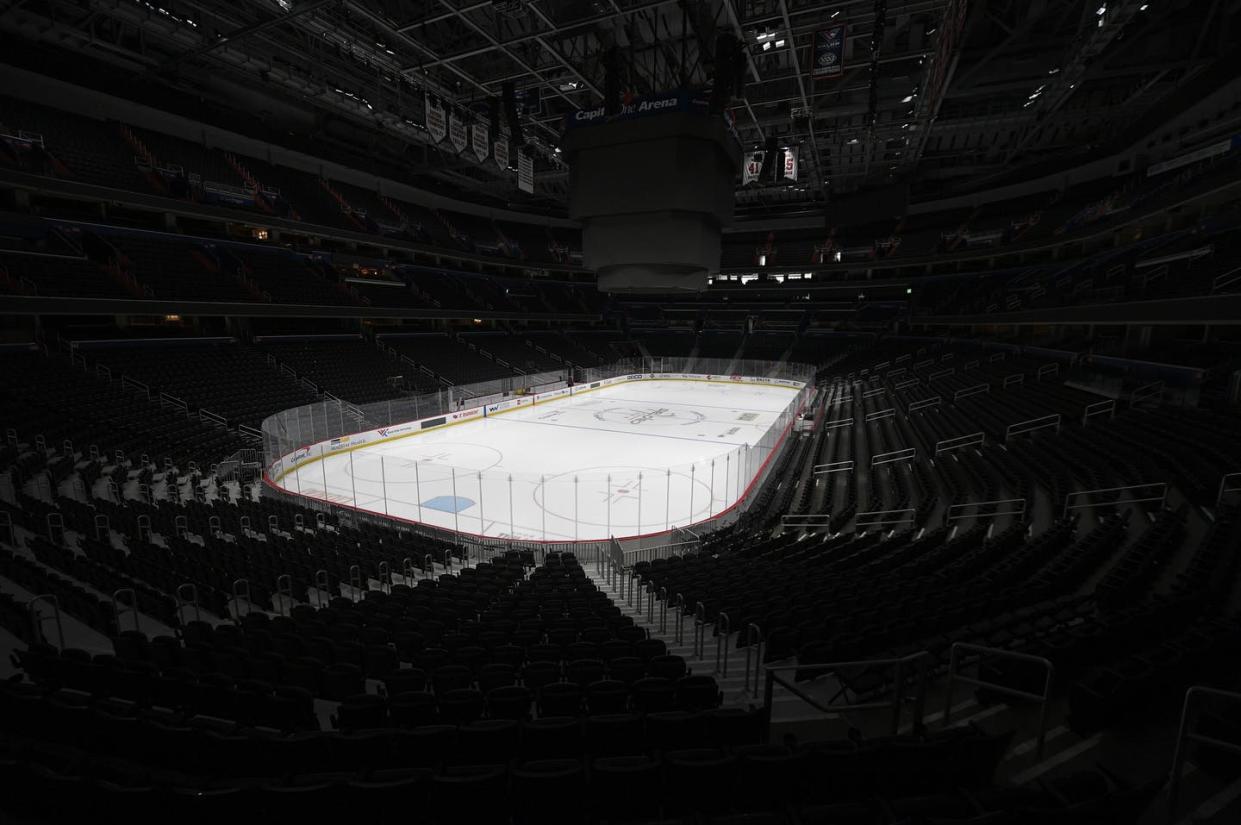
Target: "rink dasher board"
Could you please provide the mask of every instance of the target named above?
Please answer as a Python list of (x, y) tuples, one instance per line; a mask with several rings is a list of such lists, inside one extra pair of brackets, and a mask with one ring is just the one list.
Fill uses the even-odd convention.
[(600, 380), (582, 385), (567, 386), (529, 396), (520, 396), (489, 404), (324, 440), (297, 449), (283, 456), (271, 465), (268, 476), (277, 486), (289, 474), (324, 458), (362, 448), (407, 438), (421, 433), (439, 430), (519, 409), (568, 397), (576, 397), (611, 385), (640, 381), (664, 381), (695, 382), (726, 385), (748, 384), (800, 391), (806, 387), (805, 383), (786, 379), (743, 376), (717, 376), (713, 374), (637, 373)]

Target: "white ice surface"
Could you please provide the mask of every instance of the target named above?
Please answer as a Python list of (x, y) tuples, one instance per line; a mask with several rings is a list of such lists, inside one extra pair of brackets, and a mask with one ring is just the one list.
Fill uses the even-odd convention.
[(773, 386), (664, 380), (622, 383), (337, 454), (303, 466), (280, 480), (285, 489), (375, 512), (479, 535), (553, 541), (601, 539), (655, 533), (705, 520), (730, 507), (745, 490), (769, 452), (754, 445), (772, 443), (780, 416), (796, 399), (795, 389)]

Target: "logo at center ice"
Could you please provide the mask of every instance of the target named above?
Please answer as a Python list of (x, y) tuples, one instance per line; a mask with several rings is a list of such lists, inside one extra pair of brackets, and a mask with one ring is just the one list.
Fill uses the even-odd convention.
[(686, 426), (699, 423), (705, 419), (705, 415), (695, 410), (678, 410), (666, 408), (642, 407), (612, 407), (593, 413), (596, 420), (638, 426), (652, 423), (679, 426)]

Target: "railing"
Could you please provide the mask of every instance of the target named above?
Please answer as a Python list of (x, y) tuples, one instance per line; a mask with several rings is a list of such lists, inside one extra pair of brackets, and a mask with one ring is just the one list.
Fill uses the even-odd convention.
[(851, 427), (854, 422), (854, 418), (847, 418), (843, 419), (838, 419), (831, 421), (824, 422), (823, 429), (828, 430), (836, 429), (842, 427)]
[[(976, 502), (966, 502), (949, 506), (945, 511), (944, 524), (947, 525), (955, 521), (970, 518), (991, 518), (1005, 516), (1016, 516), (1023, 521), (1027, 510), (1027, 501), (1024, 497), (1015, 499), (986, 501)], [(970, 508), (997, 507), (1002, 505), (1010, 505), (1007, 509), (984, 513), (969, 513), (963, 512)]]
[[(251, 612), (252, 606), (249, 581), (245, 579), (235, 579), (232, 585), (233, 596), (230, 600), (230, 606), (233, 610), (235, 623), (241, 624), (243, 617)], [(241, 608), (244, 602), (245, 608), (244, 615)]]
[(1005, 389), (1015, 385), (1024, 385), (1025, 375), (1024, 373), (1013, 373), (1003, 379), (1002, 388)]
[(1005, 445), (1013, 436), (1026, 434), (1048, 428), (1054, 428), (1057, 434), (1060, 430), (1062, 417), (1059, 413), (1025, 420), (1008, 426), (1005, 433)]
[(951, 376), (955, 374), (955, 368), (950, 367), (933, 372), (927, 376), (928, 382)]
[(902, 381), (894, 385), (894, 389), (898, 390), (902, 390), (910, 387), (919, 385), (921, 383), (919, 378), (913, 377)]
[(924, 409), (939, 406), (942, 402), (941, 396), (935, 395), (909, 404), (906, 410), (907, 413), (912, 413)]
[(704, 658), (705, 652), (705, 629), (706, 625), (705, 606), (702, 602), (698, 602), (695, 607), (694, 616), (694, 633), (692, 649), (695, 656), (699, 659)]
[[(1140, 484), (1073, 492), (1066, 495), (1061, 517), (1067, 517), (1071, 510), (1084, 509), (1091, 509), (1098, 507), (1113, 506), (1124, 503), (1134, 504), (1159, 500), (1161, 508), (1166, 505), (1168, 483), (1156, 483)], [(1080, 503), (1080, 499), (1091, 496), (1104, 493), (1123, 493), (1132, 490), (1150, 490), (1159, 492), (1148, 496), (1127, 498), (1119, 494), (1113, 499), (1105, 501)]]
[[(770, 727), (773, 705), (774, 686), (778, 684), (815, 709), (827, 715), (885, 709), (891, 711), (891, 731), (894, 736), (900, 729), (907, 673), (906, 668), (911, 664), (916, 665), (916, 690), (913, 715), (913, 728), (915, 733), (921, 733), (930, 654), (925, 649), (903, 657), (814, 664), (763, 666), (766, 672), (764, 696), (764, 715)], [(821, 702), (777, 674), (791, 671), (806, 674), (834, 673), (846, 669), (869, 669), (893, 667), (892, 697), (888, 700), (841, 705)]]
[(1241, 280), (1241, 266), (1240, 266), (1214, 277), (1212, 284), (1212, 293), (1220, 291), (1231, 286)]
[(812, 469), (812, 474), (816, 476), (830, 474), (838, 472), (852, 472), (855, 468), (855, 464), (854, 460), (843, 460), (840, 461), (814, 465)]
[[(1055, 669), (1053, 664), (1046, 658), (1007, 650), (957, 642), (951, 646), (949, 667), (945, 689), (945, 708), (942, 723), (947, 727), (951, 714), (954, 683), (959, 682), (1016, 698), (1039, 702), (1040, 708), (1036, 756), (1042, 757), (1045, 743), (1047, 706), (1050, 698)], [(964, 676), (958, 673), (963, 653), (972, 653), (981, 655), (1041, 665), (1046, 671), (1043, 694), (1035, 694), (1005, 685)]]
[(1115, 400), (1106, 400), (1087, 405), (1083, 410), (1081, 422), (1082, 426), (1085, 427), (1089, 419), (1101, 415), (1107, 415), (1110, 419), (1115, 417)]
[(893, 418), (896, 412), (895, 408), (889, 408), (887, 409), (873, 412), (866, 415), (864, 421), (868, 423), (888, 418)]
[(277, 597), (277, 608), (280, 615), (286, 617), (290, 616), (291, 608), (295, 601), (292, 589), (292, 578), (290, 574), (283, 574), (278, 576), (276, 581)]
[(1058, 376), (1060, 369), (1060, 365), (1057, 362), (1040, 366), (1037, 372), (1037, 378), (1040, 382), (1046, 377), (1053, 377)]
[(1198, 699), (1205, 697), (1212, 697), (1228, 701), (1241, 703), (1241, 693), (1222, 690), (1205, 686), (1197, 685), (1190, 687), (1186, 692), (1179, 724), (1169, 782), (1169, 822), (1175, 818), (1178, 805), (1181, 786), (1183, 765), (1186, 759), (1186, 743), (1192, 742), (1241, 756), (1241, 742), (1231, 742), (1200, 733), (1194, 727), (1197, 713), (1200, 709)]
[[(194, 583), (185, 583), (178, 586), (175, 592), (175, 596), (177, 604), (177, 616), (179, 622), (183, 621), (182, 616), (183, 609), (188, 606), (192, 606), (194, 610), (195, 621), (201, 621), (201, 610), (198, 599), (197, 588)], [(188, 592), (189, 594), (188, 599), (185, 594)]]
[(667, 558), (697, 549), (699, 543), (695, 541), (684, 541), (664, 544), (655, 546), (621, 551), (623, 555), (623, 565), (628, 568), (639, 562)]
[(1152, 402), (1157, 405), (1162, 403), (1165, 384), (1162, 380), (1151, 382), (1134, 389), (1130, 394), (1129, 401), (1131, 407), (1136, 407), (1146, 403)]
[(821, 513), (819, 514), (785, 514), (781, 516), (781, 528), (817, 528), (829, 526), (833, 515), (829, 513)]
[[(134, 631), (140, 631), (140, 616), (137, 598), (135, 590), (131, 588), (122, 588), (113, 592), (111, 599), (117, 631), (121, 632), (121, 617), (126, 612), (132, 614)], [(126, 595), (128, 596), (128, 604), (123, 600)]]
[(877, 396), (887, 392), (886, 388), (881, 387), (863, 392), (862, 398), (865, 399)]
[(1241, 491), (1241, 472), (1227, 474), (1222, 477), (1217, 495), (1216, 506), (1217, 510), (1221, 505), (1226, 494)]
[(749, 623), (746, 630), (746, 638), (745, 670), (743, 684), (743, 692), (750, 691), (751, 658), (756, 656), (756, 662), (753, 669), (754, 677), (753, 681), (752, 698), (758, 698), (759, 684), (760, 680), (759, 675), (763, 665), (763, 653), (764, 637), (758, 625), (754, 623)]
[(898, 450), (872, 455), (869, 467), (873, 468), (878, 465), (902, 461), (913, 461), (916, 457), (917, 447), (911, 447)]
[(989, 383), (983, 382), (956, 391), (953, 396), (953, 402), (966, 398), (983, 393), (990, 394), (991, 386)]
[[(731, 620), (726, 612), (720, 611), (717, 615), (714, 627), (716, 638), (716, 650), (715, 673), (722, 678), (728, 678), (728, 638), (731, 632)], [(721, 652), (722, 654), (722, 668), (721, 665)]]
[(980, 365), (979, 360), (975, 359), (966, 362), (962, 367), (962, 371), (968, 371), (973, 369), (977, 369)]
[(859, 528), (897, 524), (907, 524), (916, 522), (916, 509), (912, 508), (857, 512), (854, 524), (855, 532)]
[[(58, 648), (63, 651), (65, 646), (63, 627), (58, 599), (54, 594), (40, 594), (31, 599), (28, 606), (32, 628), (37, 637), (42, 638), (46, 643), (47, 639), (43, 631), (43, 624), (48, 621), (55, 621), (57, 632)], [(50, 605), (52, 609), (52, 615), (48, 617), (40, 615), (37, 606), (41, 603), (45, 603)]]
[(942, 453), (974, 446), (981, 446), (985, 444), (985, 432), (979, 430), (978, 432), (941, 440), (936, 442), (934, 453), (937, 456)]

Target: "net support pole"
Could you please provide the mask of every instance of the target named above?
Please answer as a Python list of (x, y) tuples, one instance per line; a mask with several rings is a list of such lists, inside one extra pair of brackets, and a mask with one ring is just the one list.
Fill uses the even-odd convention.
[(670, 492), (671, 482), (670, 478), (671, 472), (670, 468), (666, 470), (665, 499), (665, 532), (670, 528)]
[(422, 498), (420, 488), (420, 472), (419, 463), (416, 459), (414, 463), (415, 475), (415, 482), (416, 488), (415, 493), (417, 501), (417, 506), (418, 520), (423, 522), (422, 503)]
[(696, 464), (691, 464), (690, 483), (689, 510), (686, 522), (686, 526), (693, 523), (694, 519), (694, 497), (696, 481), (695, 476), (696, 468)]
[(384, 458), (381, 454), (380, 458), (381, 480), (381, 491), (383, 498), (384, 512), (385, 516), (389, 514), (387, 491), (386, 490), (386, 475)]
[(638, 478), (637, 518), (637, 528), (636, 535), (640, 536), (643, 534), (642, 525), (642, 500), (643, 474), (639, 471)]
[(454, 528), (459, 534), (459, 511), (460, 509), (457, 496), (457, 489), (455, 471), (455, 467), (451, 467), (450, 472), (452, 488), (453, 508)]
[(326, 448), (320, 447), (321, 452), (320, 461), (322, 477), (324, 489), (324, 499), (330, 503), (330, 492), (328, 486), (326, 475), (326, 465), (327, 461)]
[(479, 493), (479, 512), (480, 526), (479, 533), (481, 537), (484, 534), (486, 525), (484, 515), (483, 490), (483, 477), (481, 471), (477, 473)]
[(351, 490), (354, 508), (358, 509), (358, 503), (356, 493), (356, 475), (354, 469), (354, 451), (350, 450), (349, 453)]
[(713, 458), (710, 465), (711, 467), (711, 475), (709, 487), (709, 496), (708, 519), (713, 515), (714, 501), (714, 489), (715, 467), (715, 461)]

